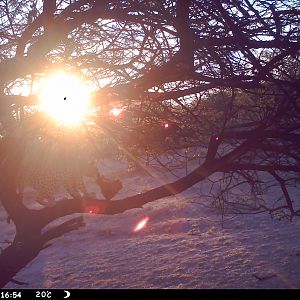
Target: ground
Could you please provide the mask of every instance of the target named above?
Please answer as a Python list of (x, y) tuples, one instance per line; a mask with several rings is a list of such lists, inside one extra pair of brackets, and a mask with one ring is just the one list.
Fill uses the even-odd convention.
[[(300, 288), (300, 220), (296, 219), (292, 222), (274, 220), (267, 214), (251, 215), (227, 216), (222, 227), (221, 217), (216, 210), (201, 205), (202, 199), (197, 196), (199, 187), (195, 186), (184, 193), (175, 197), (165, 198), (149, 204), (142, 209), (136, 209), (114, 216), (106, 216), (89, 214), (85, 216), (86, 226), (53, 241), (53, 245), (42, 251), (38, 257), (16, 275), (15, 279), (27, 282), (27, 288), (195, 288)], [(121, 177), (126, 190), (119, 194), (119, 198), (145, 190), (166, 180), (166, 176), (162, 174), (152, 177), (140, 171), (127, 174), (118, 170), (122, 163), (109, 161), (101, 161), (102, 171), (114, 177)], [(13, 227), (7, 226), (5, 213), (2, 208), (0, 212), (1, 247), (6, 247), (5, 240), (12, 239)], [(134, 233), (132, 228), (146, 216), (150, 218), (144, 230)], [(11, 283), (4, 288), (21, 288)], [(30, 198), (32, 191), (28, 190), (26, 197)], [(89, 182), (91, 190), (96, 187)], [(30, 204), (39, 207), (40, 204)]]

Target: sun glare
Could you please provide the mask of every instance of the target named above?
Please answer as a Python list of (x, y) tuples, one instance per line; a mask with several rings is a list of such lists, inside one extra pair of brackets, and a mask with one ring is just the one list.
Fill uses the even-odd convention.
[(73, 125), (77, 124), (83, 120), (87, 113), (89, 108), (89, 103), (90, 91), (89, 86), (82, 81), (78, 77), (61, 72), (62, 73), (57, 73), (48, 78), (41, 90), (39, 95), (40, 101), (40, 109), (48, 113), (52, 117), (58, 121), (56, 122), (66, 125)]

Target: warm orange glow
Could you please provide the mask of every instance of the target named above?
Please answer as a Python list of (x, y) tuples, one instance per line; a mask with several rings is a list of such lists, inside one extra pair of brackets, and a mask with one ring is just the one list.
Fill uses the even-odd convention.
[(102, 210), (97, 206), (89, 206), (85, 207), (85, 212), (91, 214), (96, 214), (100, 212), (100, 209), (102, 213)]
[(40, 109), (48, 113), (52, 117), (58, 121), (56, 122), (66, 125), (72, 125), (77, 124), (85, 118), (89, 108), (89, 104), (90, 88), (81, 80), (76, 76), (67, 74), (63, 72), (59, 72), (49, 77), (43, 86), (39, 94), (40, 102)]
[(150, 218), (146, 217), (140, 221), (135, 227), (133, 231), (136, 232), (144, 228), (146, 225), (149, 219)]

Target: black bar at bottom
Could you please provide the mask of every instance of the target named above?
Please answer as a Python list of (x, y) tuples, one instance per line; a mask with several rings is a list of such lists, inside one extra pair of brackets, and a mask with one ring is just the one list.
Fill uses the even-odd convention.
[(180, 299), (184, 300), (195, 299), (205, 300), (208, 299), (237, 299), (241, 300), (252, 299), (256, 300), (261, 299), (278, 299), (285, 300), (300, 299), (300, 290), (285, 290), (281, 289), (265, 290), (259, 290), (255, 289), (247, 290), (245, 289), (241, 290), (225, 289), (227, 290), (207, 289), (203, 290), (195, 289), (165, 289), (161, 290), (151, 289), (103, 289), (105, 290), (97, 289), (40, 289), (36, 290), (30, 289), (2, 289), (0, 292), (0, 300), (7, 299), (28, 300), (62, 300), (66, 299), (71, 300), (87, 300), (91, 299), (96, 300), (107, 300), (111, 299), (126, 300), (140, 299), (151, 300), (169, 299), (171, 300)]

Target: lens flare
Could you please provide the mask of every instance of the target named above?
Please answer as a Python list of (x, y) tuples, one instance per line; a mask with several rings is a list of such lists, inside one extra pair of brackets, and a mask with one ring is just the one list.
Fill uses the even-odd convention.
[(121, 108), (114, 107), (116, 108), (112, 108), (110, 111), (110, 115), (111, 115), (115, 117), (117, 117), (122, 113), (123, 109)]
[(99, 208), (101, 207), (95, 206), (90, 205), (86, 207), (85, 208), (85, 213), (93, 214), (97, 214), (102, 212), (103, 211)]
[(145, 227), (149, 219), (150, 218), (146, 217), (140, 221), (135, 227), (133, 231), (135, 232), (139, 231)]

